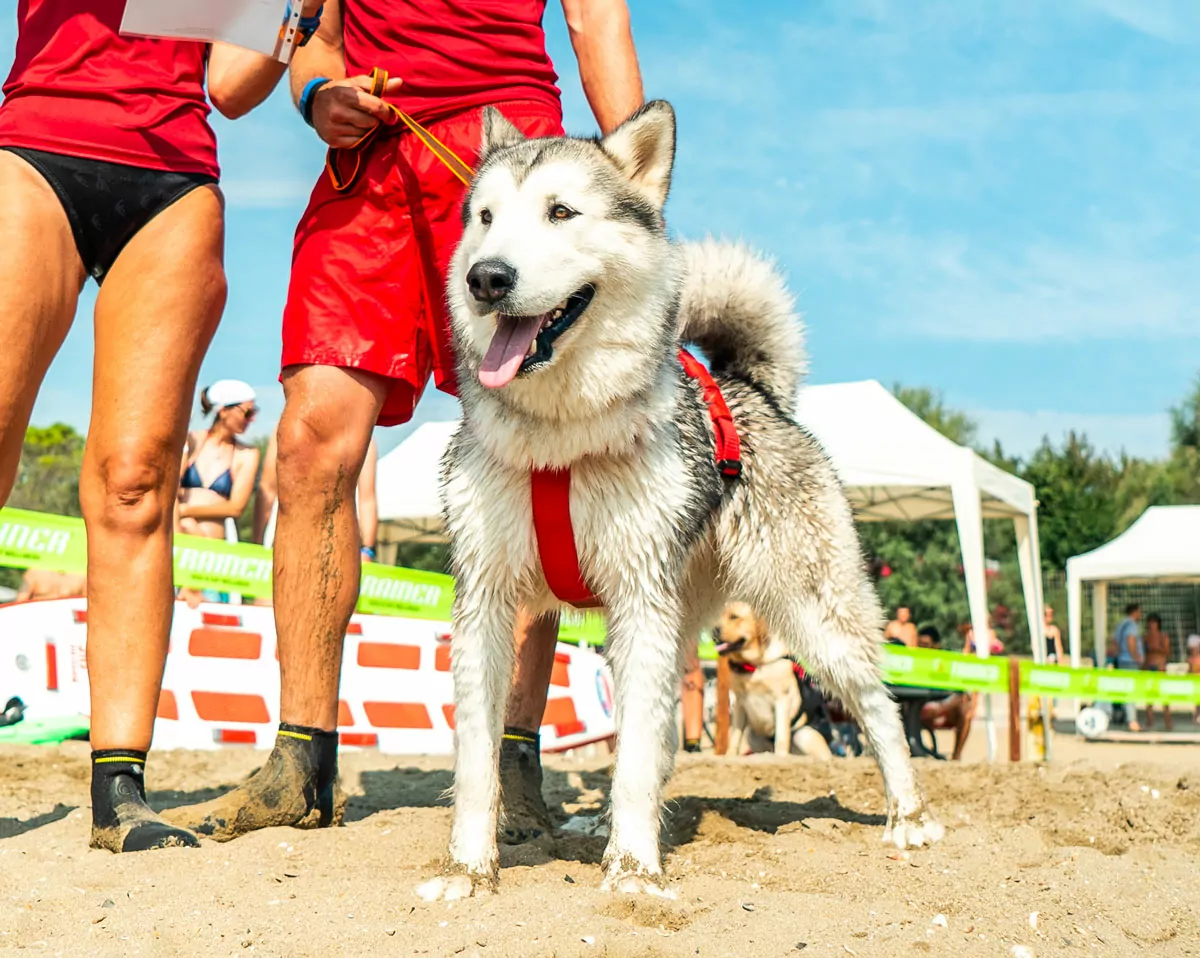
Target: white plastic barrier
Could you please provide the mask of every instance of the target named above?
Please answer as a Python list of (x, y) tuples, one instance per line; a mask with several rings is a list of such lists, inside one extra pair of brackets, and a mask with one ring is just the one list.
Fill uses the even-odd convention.
[[(215, 748), (227, 743), (271, 747), (278, 719), (279, 675), (272, 608), (205, 604), (194, 610), (177, 602), (153, 742), (155, 748)], [(355, 615), (346, 635), (339, 704), (339, 730), (344, 747), (376, 747), (382, 752), (405, 754), (447, 754), (453, 751), (453, 683), (450, 668), (449, 624), (385, 616)], [(30, 707), (30, 716), (88, 714), (90, 708), (85, 660), (86, 600), (81, 598), (0, 606), (0, 696), (20, 695)], [(614, 734), (612, 684), (604, 659), (594, 653), (559, 643), (542, 732), (543, 750), (561, 751), (610, 738)]]
[(0, 607), (0, 699), (18, 696), (26, 703), (29, 717), (42, 718), (88, 714), (90, 710), (86, 665), (86, 602), (83, 598), (17, 604)]

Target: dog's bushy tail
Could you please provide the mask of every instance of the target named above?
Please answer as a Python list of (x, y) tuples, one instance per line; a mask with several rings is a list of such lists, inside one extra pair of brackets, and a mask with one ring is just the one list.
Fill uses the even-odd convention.
[(776, 402), (789, 413), (794, 410), (798, 389), (807, 367), (803, 326), (785, 281), (775, 264), (743, 244), (710, 240), (684, 244), (684, 278), (680, 309), (680, 340), (697, 345), (704, 353), (714, 374), (726, 373), (747, 377), (771, 393)]

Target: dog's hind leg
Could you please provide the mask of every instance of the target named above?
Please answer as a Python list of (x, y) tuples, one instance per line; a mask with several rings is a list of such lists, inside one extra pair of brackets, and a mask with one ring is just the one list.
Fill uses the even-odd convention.
[(730, 736), (728, 754), (739, 758), (745, 751), (747, 735), (746, 729), (747, 723), (746, 713), (740, 696), (736, 696), (731, 711)]
[(474, 590), (461, 578), (455, 607), (451, 657), (455, 690), (455, 803), (449, 855), (442, 874), (418, 887), (418, 894), (426, 900), (451, 900), (493, 891), (498, 879), (497, 819), (499, 804), (499, 756), (504, 714), (514, 669), (513, 625), (516, 603), (508, 596), (497, 596), (495, 590)]
[(897, 705), (882, 682), (878, 661), (881, 646), (879, 634), (873, 623), (874, 595), (868, 595), (869, 585), (861, 583), (863, 594), (834, 608), (831, 599), (790, 595), (763, 596), (762, 606), (773, 629), (791, 644), (794, 653), (828, 693), (840, 698), (850, 713), (856, 717), (880, 767), (887, 795), (888, 817), (883, 839), (903, 848), (932, 844), (945, 832), (925, 803), (912, 767)]

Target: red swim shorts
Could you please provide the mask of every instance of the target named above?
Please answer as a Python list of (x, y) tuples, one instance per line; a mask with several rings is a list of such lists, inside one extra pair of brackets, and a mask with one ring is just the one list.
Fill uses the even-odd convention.
[[(391, 387), (379, 417), (380, 426), (408, 422), (432, 372), (437, 388), (454, 395), (456, 387), (444, 290), (446, 269), (462, 230), (460, 206), (466, 189), (422, 142), (407, 131), (378, 137), (365, 149), (360, 177), (349, 191), (338, 194), (323, 172), (296, 231), (288, 296), (283, 319), (282, 368), (305, 363), (354, 368), (391, 379)], [(470, 165), (475, 166), (481, 141), (482, 109), (473, 109), (427, 125), (431, 133)], [(530, 136), (562, 135), (561, 115), (551, 107), (534, 101), (495, 104), (512, 122)]]

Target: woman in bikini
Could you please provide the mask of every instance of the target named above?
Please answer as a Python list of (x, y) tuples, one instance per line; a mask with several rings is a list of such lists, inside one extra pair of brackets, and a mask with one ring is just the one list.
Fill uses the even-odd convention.
[(246, 508), (252, 494), (260, 460), (260, 451), (239, 441), (257, 415), (256, 394), (250, 386), (237, 380), (221, 380), (202, 391), (200, 401), (203, 414), (214, 416), (211, 426), (206, 430), (190, 433), (184, 454), (179, 491), (178, 523), (177, 532), (215, 538), (227, 538), (227, 520), (237, 520)]
[[(24, 435), (38, 390), (75, 317), (80, 291), (90, 276), (101, 286), (95, 304), (92, 415), (79, 487), (88, 545), (87, 662), (91, 694), (93, 846), (120, 852), (199, 843), (192, 833), (167, 824), (145, 804), (144, 765), (152, 734), (173, 613), (172, 532), (179, 464), (196, 377), (225, 305), (224, 210), (209, 103), (233, 119), (265, 100), (286, 70), (283, 64), (247, 50), (218, 44), (121, 36), (125, 0), (24, 0), (17, 5), (18, 37), (0, 113), (0, 286), (4, 291), (0, 335), (0, 505), (11, 490)], [(302, 0), (302, 32), (311, 36), (320, 0)]]
[[(236, 522), (245, 509), (253, 492), (260, 459), (260, 451), (239, 441), (258, 413), (255, 391), (248, 384), (235, 380), (221, 380), (203, 390), (200, 399), (202, 413), (215, 416), (209, 429), (190, 433), (183, 455), (175, 528), (177, 533), (237, 541)], [(225, 593), (180, 589), (178, 597), (194, 608), (203, 600), (229, 601)]]

